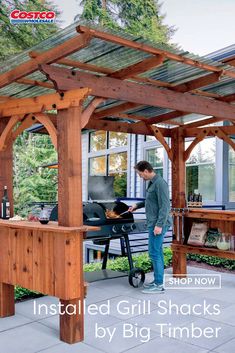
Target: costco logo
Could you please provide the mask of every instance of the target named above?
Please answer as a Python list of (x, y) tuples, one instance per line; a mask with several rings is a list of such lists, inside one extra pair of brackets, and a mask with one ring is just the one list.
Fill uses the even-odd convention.
[(13, 24), (31, 24), (29, 23), (38, 24), (49, 23), (53, 23), (55, 22), (56, 14), (54, 11), (22, 11), (15, 9), (10, 14), (10, 22)]

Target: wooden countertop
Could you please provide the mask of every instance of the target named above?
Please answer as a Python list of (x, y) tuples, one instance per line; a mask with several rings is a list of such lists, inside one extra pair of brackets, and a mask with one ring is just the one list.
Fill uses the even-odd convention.
[(57, 222), (50, 221), (48, 224), (44, 225), (39, 222), (19, 221), (13, 221), (0, 219), (0, 227), (4, 227), (18, 229), (38, 230), (40, 231), (61, 233), (76, 232), (74, 233), (81, 232), (96, 231), (100, 230), (100, 227), (94, 226), (88, 226), (84, 225), (79, 227), (69, 227), (59, 226)]
[[(184, 211), (186, 212), (183, 215), (184, 217), (193, 218), (212, 219), (219, 220), (235, 221), (235, 211), (227, 210), (216, 210), (212, 209), (194, 208), (190, 208)], [(182, 216), (182, 212), (178, 213), (176, 212), (174, 212), (172, 213), (176, 216)]]

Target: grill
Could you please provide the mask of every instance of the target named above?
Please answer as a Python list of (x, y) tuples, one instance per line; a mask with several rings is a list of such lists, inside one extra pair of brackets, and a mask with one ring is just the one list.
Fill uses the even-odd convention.
[[(129, 277), (129, 283), (134, 287), (138, 287), (145, 281), (145, 275), (143, 270), (139, 268), (134, 268), (129, 239), (129, 234), (134, 233), (144, 233), (147, 229), (145, 220), (138, 219), (134, 220), (133, 214), (128, 211), (128, 205), (119, 201), (103, 201), (101, 202), (89, 202), (83, 203), (83, 223), (86, 225), (95, 226), (99, 226), (101, 230), (87, 232), (86, 239), (91, 240), (96, 244), (101, 245), (105, 245), (105, 248), (102, 265), (102, 271), (106, 271), (107, 261), (109, 252), (110, 241), (113, 239), (121, 239), (125, 246), (130, 269), (128, 279)], [(58, 209), (56, 205), (51, 213), (50, 220), (58, 220)], [(107, 271), (104, 276), (107, 277)], [(109, 274), (108, 278), (111, 278)]]

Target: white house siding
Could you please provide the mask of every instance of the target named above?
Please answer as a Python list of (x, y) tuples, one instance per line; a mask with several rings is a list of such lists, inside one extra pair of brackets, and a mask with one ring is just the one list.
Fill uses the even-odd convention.
[(83, 133), (82, 136), (82, 199), (83, 201), (87, 201), (88, 197), (88, 172), (89, 174), (88, 165), (88, 156), (89, 138), (89, 134), (87, 133)]
[[(159, 145), (158, 141), (154, 142), (145, 142), (144, 136), (140, 135), (130, 135), (129, 138), (128, 154), (129, 152), (128, 161), (128, 184), (127, 197), (143, 197), (144, 193), (144, 185), (142, 180), (136, 176), (133, 166), (134, 167), (135, 163), (146, 158), (146, 148), (150, 147), (153, 148)], [(224, 144), (219, 140), (216, 145), (216, 203), (221, 203), (221, 202), (231, 208), (235, 206), (227, 202), (228, 196), (226, 193), (226, 188), (228, 188), (228, 182), (226, 176), (225, 167), (222, 156), (225, 157), (226, 152), (227, 150), (223, 148)], [(82, 136), (82, 169), (83, 191), (83, 201), (87, 200), (88, 178), (88, 154), (89, 134), (85, 132)], [(164, 166), (165, 170), (164, 176), (167, 181), (169, 185), (170, 197), (172, 193), (172, 179), (171, 175), (172, 171), (171, 163), (168, 159), (166, 154)]]

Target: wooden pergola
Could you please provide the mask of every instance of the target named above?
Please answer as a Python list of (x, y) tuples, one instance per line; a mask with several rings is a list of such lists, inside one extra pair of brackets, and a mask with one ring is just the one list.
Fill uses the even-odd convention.
[[(215, 136), (226, 142), (235, 150), (235, 144), (231, 138), (235, 133), (235, 54), (218, 63), (167, 48), (160, 49), (155, 45), (142, 40), (79, 25), (64, 36), (60, 33), (49, 48), (48, 42), (42, 43), (40, 48), (48, 48), (27, 52), (28, 58), (21, 56), (0, 68), (0, 190), (7, 184), (11, 203), (11, 211), (13, 215), (12, 148), (14, 140), (23, 131), (36, 123), (42, 124), (58, 151), (58, 224), (43, 226), (25, 222), (0, 221), (1, 248), (0, 253), (0, 317), (14, 315), (14, 288), (15, 284), (58, 297), (64, 305), (73, 304), (82, 309), (75, 315), (60, 315), (60, 336), (63, 341), (72, 343), (83, 340), (83, 309), (84, 290), (82, 246), (83, 238), (90, 228), (83, 226), (82, 200), (81, 129), (89, 129), (113, 131), (155, 136), (165, 149), (172, 164), (172, 207), (182, 209), (186, 206), (185, 187), (185, 164), (195, 146), (207, 136)], [(173, 246), (174, 257), (173, 264), (174, 274), (186, 274), (186, 253), (193, 250), (183, 244), (182, 227), (178, 226)], [(227, 229), (234, 230), (235, 215), (226, 211), (223, 216), (215, 211), (194, 211), (194, 217), (210, 219), (223, 228), (227, 220)], [(194, 138), (189, 147), (185, 150), (185, 138)], [(227, 126), (214, 126), (210, 124), (227, 121)], [(220, 251), (216, 256), (227, 256)], [(171, 144), (166, 143), (166, 137), (170, 138)], [(230, 252), (229, 257), (235, 259), (234, 254)]]

